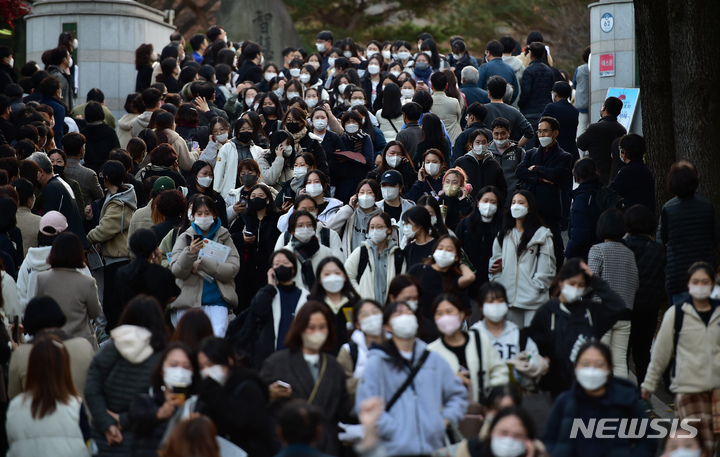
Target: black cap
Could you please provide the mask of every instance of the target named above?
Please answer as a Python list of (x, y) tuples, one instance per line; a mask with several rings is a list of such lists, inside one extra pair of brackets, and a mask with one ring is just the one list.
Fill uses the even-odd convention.
[(403, 184), (403, 177), (401, 173), (396, 170), (389, 170), (384, 172), (381, 178), (380, 183), (381, 185), (386, 183), (392, 186), (401, 185)]
[(23, 324), (26, 331), (30, 336), (44, 329), (56, 327), (59, 328), (65, 325), (66, 318), (59, 305), (56, 300), (48, 296), (42, 296), (31, 299), (26, 308), (23, 320)]

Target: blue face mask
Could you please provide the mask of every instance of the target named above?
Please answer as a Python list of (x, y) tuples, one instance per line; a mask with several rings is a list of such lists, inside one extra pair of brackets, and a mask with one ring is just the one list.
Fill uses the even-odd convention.
[(416, 62), (415, 67), (417, 69), (422, 71), (428, 69), (429, 67), (429, 63), (425, 62)]

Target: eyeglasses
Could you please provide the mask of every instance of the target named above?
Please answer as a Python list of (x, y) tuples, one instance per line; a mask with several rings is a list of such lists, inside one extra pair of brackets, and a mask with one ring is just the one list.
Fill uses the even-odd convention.
[(543, 130), (537, 129), (535, 133), (539, 135), (540, 134), (551, 134), (555, 131), (554, 130), (548, 129), (541, 129)]

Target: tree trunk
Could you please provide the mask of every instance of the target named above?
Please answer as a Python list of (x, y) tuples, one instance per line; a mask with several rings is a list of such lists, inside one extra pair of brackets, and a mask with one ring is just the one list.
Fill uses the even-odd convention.
[(655, 178), (656, 188), (656, 205), (658, 210), (671, 197), (666, 187), (666, 176), (670, 166), (675, 160), (675, 140), (673, 128), (673, 90), (669, 82), (671, 71), (671, 63), (667, 51), (670, 47), (670, 37), (668, 27), (667, 0), (635, 0), (634, 4), (636, 33), (636, 42), (639, 66), (641, 107), (643, 123), (643, 132), (647, 148), (646, 161)]

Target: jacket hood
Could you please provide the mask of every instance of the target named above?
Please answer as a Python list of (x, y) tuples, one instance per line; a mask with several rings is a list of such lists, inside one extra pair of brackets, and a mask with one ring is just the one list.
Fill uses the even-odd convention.
[(154, 353), (150, 343), (152, 335), (150, 331), (143, 327), (132, 325), (122, 325), (110, 331), (110, 333), (116, 348), (123, 358), (134, 364), (139, 364), (146, 360)]
[(138, 115), (136, 114), (131, 113), (127, 113), (118, 120), (117, 123), (120, 129), (125, 130), (131, 130), (134, 120), (138, 118)]
[(25, 260), (29, 267), (34, 270), (41, 271), (45, 271), (50, 269), (47, 259), (50, 253), (52, 246), (42, 246), (44, 247), (29, 248)]
[(323, 142), (323, 138), (320, 137), (312, 132), (308, 131), (307, 137), (308, 137), (311, 139), (316, 140), (321, 143)]
[(180, 136), (175, 130), (169, 129), (162, 130), (166, 135), (170, 144), (174, 143)]
[(125, 205), (130, 206), (133, 210), (137, 210), (137, 201), (136, 194), (134, 188), (132, 184), (126, 183), (118, 192), (113, 195), (108, 196), (104, 206), (108, 204), (112, 201), (117, 201)]
[(148, 125), (153, 112), (145, 111), (136, 118), (138, 122), (143, 128), (147, 128)]

